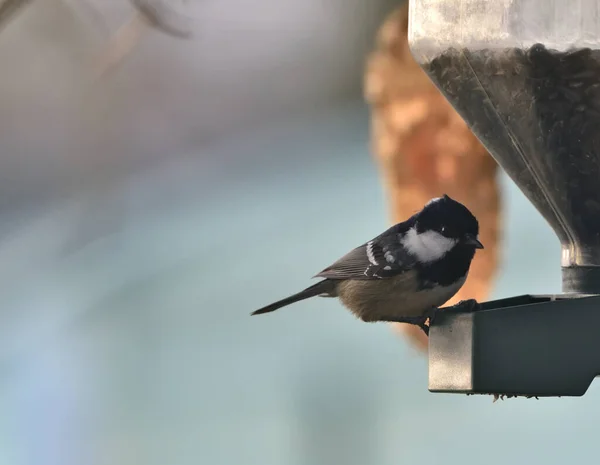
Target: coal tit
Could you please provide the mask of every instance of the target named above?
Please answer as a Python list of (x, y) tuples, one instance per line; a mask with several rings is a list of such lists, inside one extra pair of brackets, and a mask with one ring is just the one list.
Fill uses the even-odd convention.
[(476, 249), (484, 248), (478, 238), (479, 226), (477, 218), (464, 206), (447, 195), (428, 201), (422, 210), (403, 222), (393, 226), (378, 236), (351, 251), (315, 276), (324, 279), (300, 292), (255, 311), (252, 315), (267, 313), (288, 305), (314, 296), (337, 297), (352, 313), (365, 322), (385, 321), (416, 324), (428, 334), (427, 320), (433, 317), (438, 308), (455, 295), (465, 282)]

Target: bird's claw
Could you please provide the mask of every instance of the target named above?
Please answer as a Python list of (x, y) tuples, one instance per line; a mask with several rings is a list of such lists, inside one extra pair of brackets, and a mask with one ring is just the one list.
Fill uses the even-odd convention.
[(468, 312), (473, 312), (479, 309), (480, 308), (480, 304), (474, 299), (465, 299), (467, 300), (462, 300), (456, 304), (451, 307), (453, 308), (467, 311)]
[[(412, 323), (420, 327), (427, 336), (429, 336), (429, 330), (435, 319), (435, 318), (440, 310), (440, 308), (434, 307), (424, 312), (423, 317), (418, 320), (420, 321), (413, 321)], [(467, 300), (462, 300), (453, 306), (452, 308), (462, 309), (468, 312), (473, 312), (479, 309), (480, 307), (479, 303), (474, 299), (465, 299)], [(429, 325), (426, 324), (427, 320), (429, 320)]]
[[(419, 326), (428, 337), (430, 328), (433, 323), (436, 316), (439, 310), (439, 308), (435, 307), (426, 311), (423, 316), (424, 320)], [(427, 325), (424, 323), (428, 320), (429, 320), (429, 324)]]
[[(422, 320), (412, 324), (417, 324), (423, 331), (429, 337), (429, 330), (434, 321), (436, 316), (440, 310), (439, 308), (435, 307), (426, 311), (423, 315)], [(456, 304), (451, 307), (467, 311), (468, 312), (473, 312), (479, 309), (480, 307), (479, 303), (474, 299), (465, 299), (467, 300), (462, 300)], [(429, 325), (425, 324), (428, 319), (429, 321)]]
[(425, 319), (429, 319), (430, 324), (432, 323), (437, 314), (439, 310), (440, 309), (436, 307), (428, 309), (424, 312), (423, 316)]

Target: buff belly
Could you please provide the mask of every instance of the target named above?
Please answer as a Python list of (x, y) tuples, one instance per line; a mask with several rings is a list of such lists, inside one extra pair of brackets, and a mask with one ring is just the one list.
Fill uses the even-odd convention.
[(414, 275), (409, 272), (389, 279), (366, 280), (350, 280), (340, 281), (336, 288), (336, 293), (343, 305), (364, 321), (384, 321), (402, 317), (418, 317), (428, 310), (442, 305), (455, 295), (465, 282), (466, 277), (450, 286), (423, 290), (417, 290), (417, 280)]

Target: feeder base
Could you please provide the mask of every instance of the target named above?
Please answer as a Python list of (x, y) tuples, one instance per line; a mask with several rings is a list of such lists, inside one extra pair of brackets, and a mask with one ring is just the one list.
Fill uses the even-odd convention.
[(449, 307), (438, 313), (430, 329), (429, 340), (429, 391), (436, 392), (540, 397), (557, 396), (583, 396), (596, 375), (600, 374), (600, 295), (562, 294), (558, 295), (525, 295), (482, 303), (477, 311), (470, 312), (460, 308)]

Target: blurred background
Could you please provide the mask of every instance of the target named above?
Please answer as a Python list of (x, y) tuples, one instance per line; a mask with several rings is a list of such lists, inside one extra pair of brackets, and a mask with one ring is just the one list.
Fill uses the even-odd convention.
[[(306, 285), (309, 277), (348, 250), (384, 229), (398, 211), (391, 190), (390, 169), (382, 160), (374, 124), (379, 110), (364, 85), (380, 27), (403, 3), (389, 0), (195, 0), (165, 3), (121, 0), (7, 0), (0, 10), (0, 270), (0, 464), (106, 464), (321, 465), (569, 463), (596, 456), (593, 405), (599, 405), (600, 395), (594, 385), (583, 399), (509, 400), (493, 404), (491, 397), (430, 394), (427, 390), (427, 359), (418, 341), (383, 324), (369, 325), (358, 322), (336, 302), (319, 298), (264, 317), (249, 318), (250, 311)], [(560, 291), (559, 244), (548, 226), (504, 173), (489, 173), (503, 201), (492, 209), (502, 228), (489, 247), (499, 255), (485, 281), (487, 298)], [(461, 189), (461, 170), (447, 181), (450, 188)], [(416, 210), (422, 206), (418, 191), (413, 197)]]

